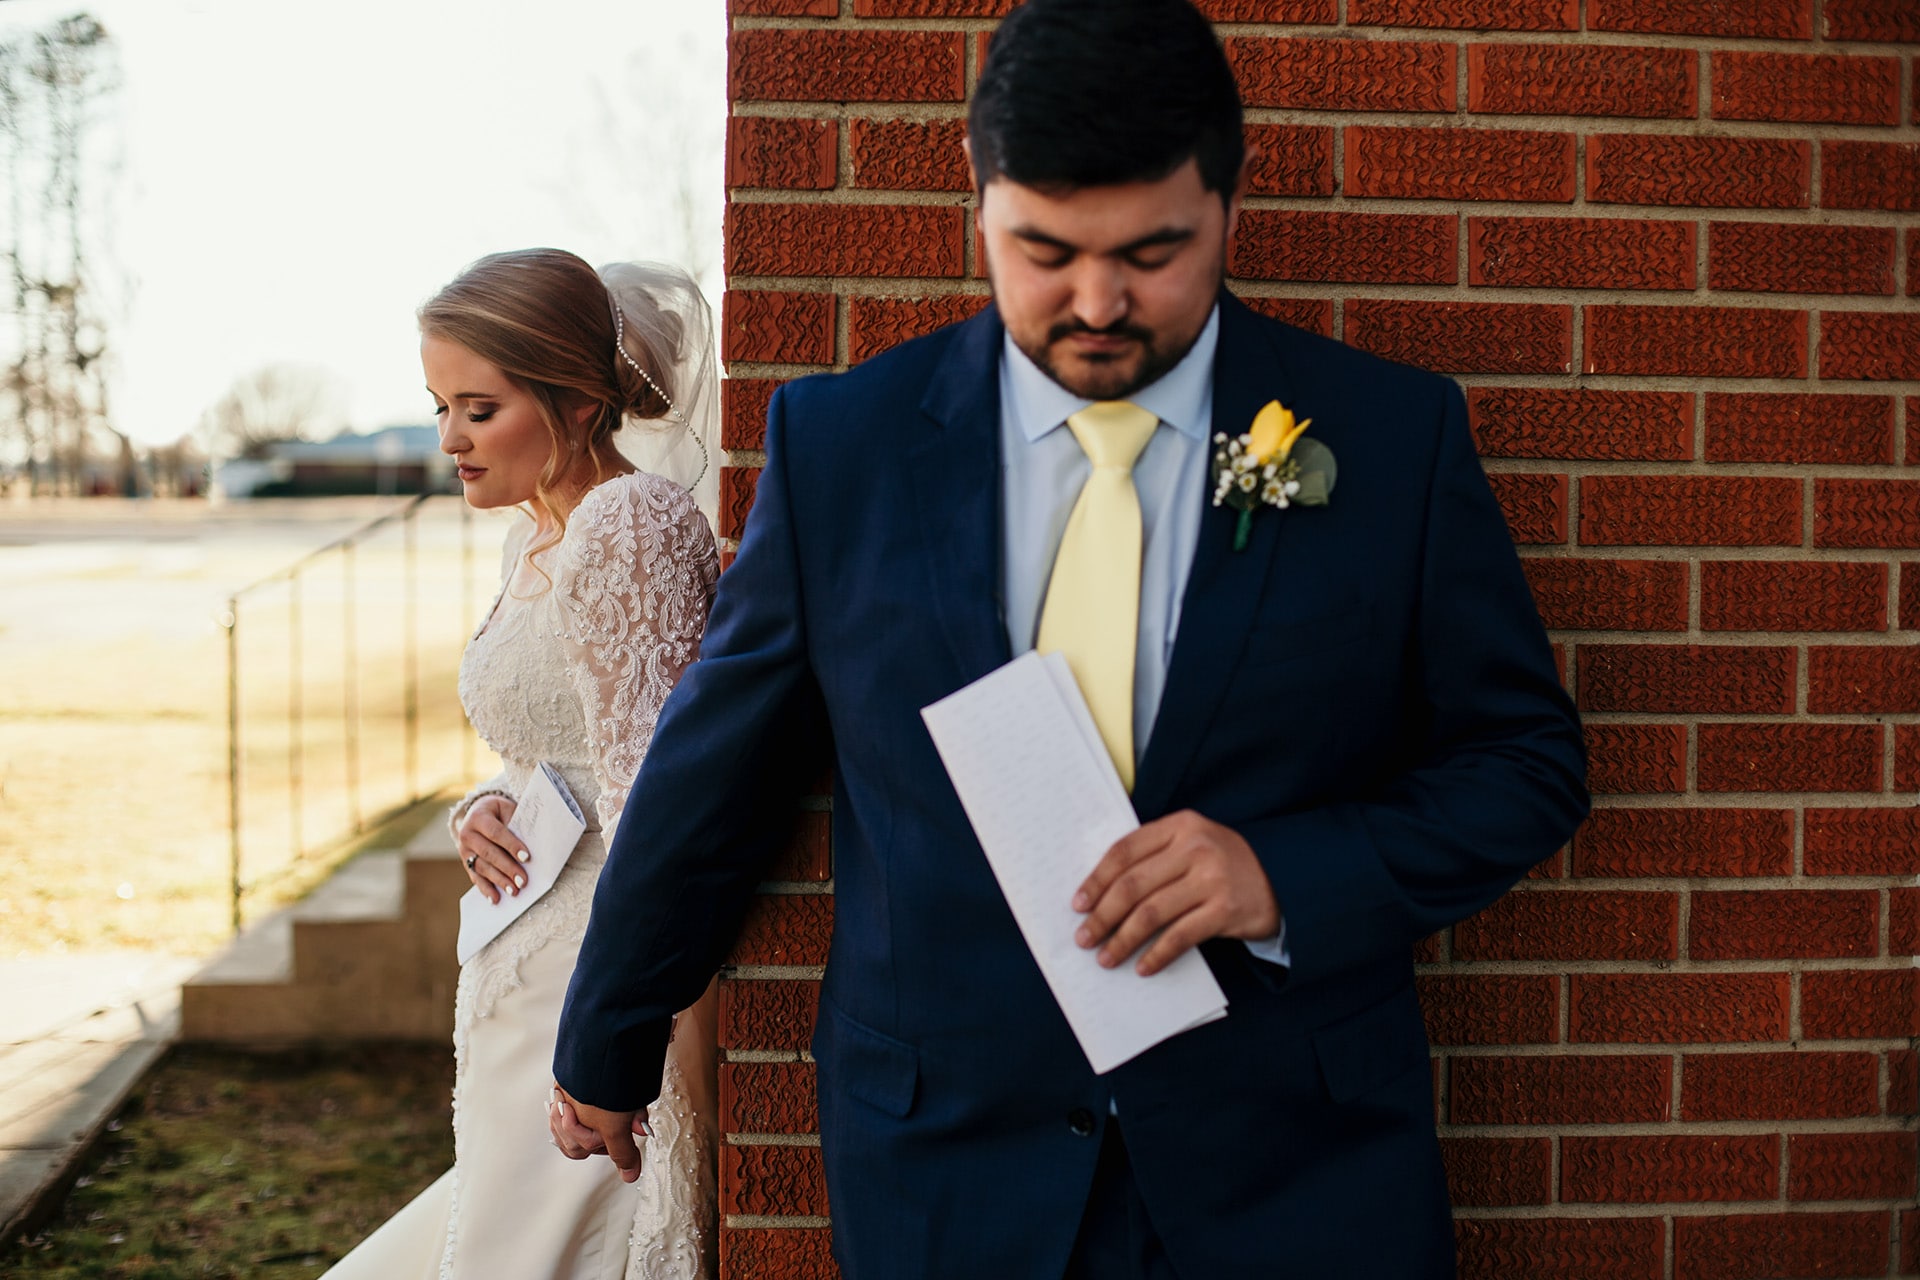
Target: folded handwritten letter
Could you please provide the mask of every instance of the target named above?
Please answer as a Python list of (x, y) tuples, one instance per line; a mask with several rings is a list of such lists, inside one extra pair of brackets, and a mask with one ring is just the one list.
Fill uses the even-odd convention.
[(1069, 906), (1075, 891), (1113, 843), (1140, 826), (1063, 655), (1029, 653), (921, 711), (928, 729), (1022, 934), (1093, 1069), (1102, 1074), (1176, 1034), (1226, 1015), (1226, 1000), (1204, 959), (1194, 950), (1151, 977), (1140, 977), (1129, 962), (1106, 970), (1072, 938), (1083, 916)]
[(498, 903), (491, 902), (476, 886), (461, 898), (457, 958), (464, 965), (553, 886), (586, 828), (586, 822), (563, 777), (549, 764), (541, 761), (519, 801), (507, 828), (527, 845), (530, 857), (521, 867), (528, 881), (517, 896), (503, 895)]

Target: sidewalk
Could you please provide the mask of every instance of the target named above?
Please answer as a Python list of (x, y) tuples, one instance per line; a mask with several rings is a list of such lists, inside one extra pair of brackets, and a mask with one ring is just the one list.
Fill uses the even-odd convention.
[(197, 959), (130, 952), (108, 952), (0, 961), (0, 1242), (9, 1241), (56, 1206), (80, 1160), (144, 1074), (178, 1035), (179, 984), (204, 962)]

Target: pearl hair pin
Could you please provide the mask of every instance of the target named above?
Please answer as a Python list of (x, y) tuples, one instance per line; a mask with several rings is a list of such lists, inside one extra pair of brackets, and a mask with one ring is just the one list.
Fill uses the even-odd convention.
[(631, 355), (624, 346), (624, 313), (618, 302), (611, 301), (616, 325), (616, 350), (620, 356), (667, 405), (669, 419), (688, 429), (689, 434), (702, 454), (702, 469), (688, 489), (697, 485), (710, 465), (711, 459), (705, 442), (694, 434), (672, 399)]

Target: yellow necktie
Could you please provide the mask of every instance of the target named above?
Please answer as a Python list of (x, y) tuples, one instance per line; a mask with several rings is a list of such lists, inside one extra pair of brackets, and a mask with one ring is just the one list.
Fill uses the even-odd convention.
[(1130, 792), (1134, 781), (1133, 697), (1142, 554), (1142, 518), (1131, 469), (1159, 423), (1154, 414), (1126, 401), (1097, 402), (1066, 421), (1093, 467), (1070, 515), (1052, 570), (1039, 628), (1037, 649), (1043, 653), (1062, 652), (1067, 658), (1125, 788)]

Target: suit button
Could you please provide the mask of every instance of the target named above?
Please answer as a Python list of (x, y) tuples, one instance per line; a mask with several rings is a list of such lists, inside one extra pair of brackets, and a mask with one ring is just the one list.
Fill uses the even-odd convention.
[(1070, 1112), (1067, 1119), (1070, 1132), (1079, 1137), (1089, 1137), (1095, 1132), (1096, 1120), (1092, 1112), (1084, 1108), (1076, 1108)]

